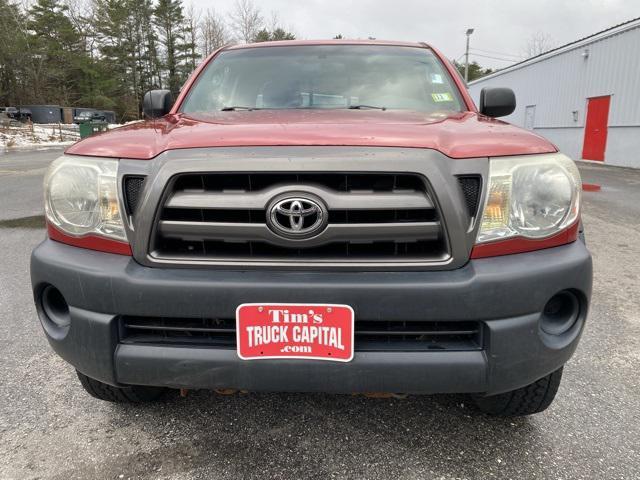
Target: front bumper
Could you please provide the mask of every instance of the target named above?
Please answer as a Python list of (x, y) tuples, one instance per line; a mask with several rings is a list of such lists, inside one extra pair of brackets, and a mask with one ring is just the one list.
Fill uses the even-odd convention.
[[(85, 375), (113, 385), (147, 385), (192, 388), (234, 388), (258, 391), (281, 391), (447, 393), (498, 393), (525, 386), (562, 366), (574, 352), (582, 330), (591, 293), (592, 271), (591, 258), (582, 241), (541, 251), (471, 261), (462, 268), (450, 271), (406, 272), (343, 272), (239, 271), (208, 269), (150, 268), (139, 265), (132, 258), (72, 247), (47, 239), (34, 250), (31, 263), (31, 277), (38, 312), (48, 340), (57, 353)], [(399, 320), (482, 321), (486, 329), (483, 351), (356, 352), (352, 363), (295, 360), (242, 361), (233, 349), (123, 344), (119, 342), (119, 316), (200, 317), (232, 318), (239, 303), (324, 303), (347, 304), (354, 308), (356, 318)], [(557, 292), (571, 288), (582, 299), (581, 312), (573, 327), (561, 335), (550, 335), (542, 331), (538, 323), (545, 304)], [(58, 288), (70, 306), (71, 325), (64, 329), (52, 328), (42, 310), (41, 293), (48, 284)]]

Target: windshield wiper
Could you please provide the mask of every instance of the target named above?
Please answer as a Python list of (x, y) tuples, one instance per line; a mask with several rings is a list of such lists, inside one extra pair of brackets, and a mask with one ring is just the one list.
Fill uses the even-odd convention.
[(222, 108), (221, 107), (221, 111), (230, 111), (243, 110), (250, 111), (255, 110), (259, 110), (261, 109), (256, 107), (238, 106), (227, 106)]
[(357, 104), (359, 105), (351, 105), (347, 108), (350, 109), (375, 109), (385, 111), (387, 108), (383, 106), (377, 106), (361, 104)]

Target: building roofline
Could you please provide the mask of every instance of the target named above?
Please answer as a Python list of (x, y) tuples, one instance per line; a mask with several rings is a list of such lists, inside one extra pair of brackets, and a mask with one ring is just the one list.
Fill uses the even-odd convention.
[(473, 81), (468, 84), (470, 86), (475, 84), (530, 65), (578, 48), (615, 35), (640, 27), (640, 17), (635, 18), (608, 28), (587, 36), (547, 51), (535, 56), (509, 66)]

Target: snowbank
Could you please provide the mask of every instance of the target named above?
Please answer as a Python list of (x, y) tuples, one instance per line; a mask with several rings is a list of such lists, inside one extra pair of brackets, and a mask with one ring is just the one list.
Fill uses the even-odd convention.
[[(0, 150), (56, 146), (68, 146), (80, 140), (79, 130), (79, 126), (75, 124), (21, 124), (8, 126), (0, 124)], [(132, 121), (125, 124), (109, 124), (107, 129), (112, 130), (138, 121)]]
[(15, 126), (0, 126), (0, 149), (29, 148), (40, 146), (58, 146), (71, 145), (80, 139), (79, 134), (78, 125), (69, 124), (36, 124), (30, 125), (26, 124)]

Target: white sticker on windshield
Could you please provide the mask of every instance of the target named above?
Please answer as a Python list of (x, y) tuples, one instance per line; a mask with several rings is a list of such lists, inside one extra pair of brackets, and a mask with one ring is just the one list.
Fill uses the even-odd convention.
[(437, 73), (431, 73), (431, 83), (434, 84), (441, 84), (445, 83), (443, 81), (442, 75)]

